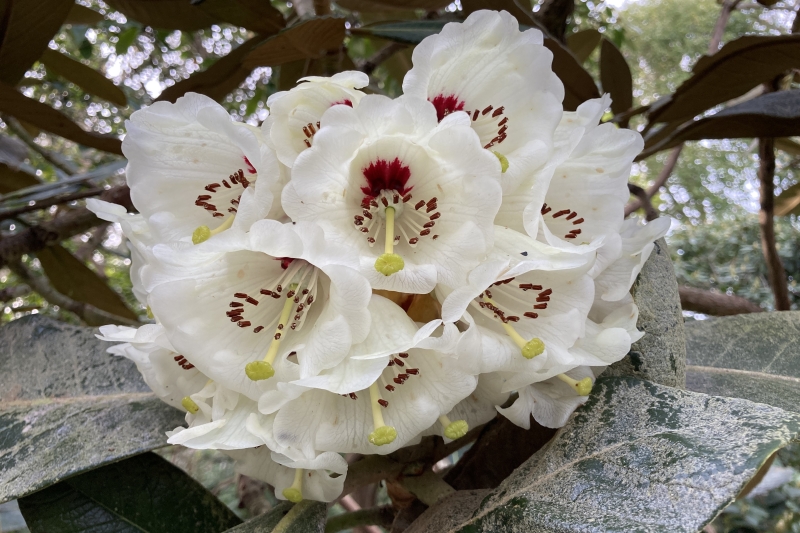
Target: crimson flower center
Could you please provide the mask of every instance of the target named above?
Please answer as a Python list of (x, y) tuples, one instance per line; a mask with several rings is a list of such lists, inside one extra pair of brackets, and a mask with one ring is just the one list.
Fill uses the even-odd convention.
[(430, 100), (436, 109), (438, 121), (441, 121), (444, 117), (453, 112), (464, 110), (465, 103), (456, 96), (451, 94), (452, 95), (438, 95), (431, 100)]
[(390, 162), (381, 158), (372, 162), (366, 167), (361, 170), (368, 185), (361, 187), (361, 191), (369, 198), (376, 198), (385, 190), (397, 191), (401, 196), (405, 196), (413, 187), (406, 187), (411, 174), (409, 167), (402, 164), (398, 157)]

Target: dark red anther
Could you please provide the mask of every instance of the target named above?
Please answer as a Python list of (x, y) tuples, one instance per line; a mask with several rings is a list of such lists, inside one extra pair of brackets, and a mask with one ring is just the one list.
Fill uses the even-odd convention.
[(406, 370), (407, 373), (413, 375), (418, 375), (419, 373), (419, 369), (417, 368), (410, 368)]
[(492, 113), (492, 117), (494, 118), (498, 116), (503, 113), (504, 109), (504, 106), (502, 106), (498, 108)]
[(252, 324), (251, 323), (250, 321), (242, 321), (238, 322), (239, 327), (245, 328), (243, 327), (248, 327)]
[(262, 326), (258, 326), (254, 330), (253, 329), (254, 333), (258, 333), (264, 329), (264, 327)]
[(382, 407), (387, 408), (389, 404), (389, 402), (383, 399), (379, 399), (377, 403), (381, 405)]
[(542, 304), (537, 304), (532, 307), (535, 309), (540, 309), (538, 310), (546, 309), (547, 307), (547, 303), (540, 303)]
[(584, 221), (584, 219), (582, 218), (576, 219), (578, 220), (573, 221), (573, 225), (577, 225), (583, 223)]
[(525, 311), (524, 316), (529, 318), (534, 319), (538, 318), (538, 314), (533, 312), (526, 312)]
[(569, 209), (565, 209), (567, 210), (563, 210), (559, 211), (552, 215), (553, 218), (557, 218), (571, 212)]
[(396, 389), (395, 388), (393, 385), (386, 385), (385, 388), (387, 391), (392, 392)]

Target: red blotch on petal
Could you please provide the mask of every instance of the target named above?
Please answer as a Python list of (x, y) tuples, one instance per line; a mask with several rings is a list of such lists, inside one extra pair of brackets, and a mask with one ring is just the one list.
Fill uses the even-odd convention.
[(449, 114), (456, 111), (462, 111), (464, 108), (464, 102), (459, 100), (458, 96), (450, 94), (452, 95), (438, 95), (429, 101), (433, 104), (436, 109), (438, 121), (440, 121)]
[(353, 104), (351, 100), (347, 99), (342, 100), (331, 103), (331, 107), (335, 106), (336, 105), (345, 105), (353, 108)]
[(361, 190), (367, 197), (374, 198), (380, 195), (381, 191), (386, 190), (394, 190), (405, 196), (412, 188), (406, 186), (411, 174), (409, 167), (402, 164), (398, 157), (391, 162), (381, 159), (371, 162), (368, 167), (363, 168), (362, 172), (367, 181), (367, 186), (361, 187)]

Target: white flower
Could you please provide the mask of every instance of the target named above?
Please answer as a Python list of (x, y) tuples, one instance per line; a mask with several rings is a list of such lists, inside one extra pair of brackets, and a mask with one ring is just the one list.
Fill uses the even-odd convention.
[(358, 71), (346, 71), (329, 78), (319, 77), (306, 77), (299, 80), (300, 84), (289, 91), (275, 93), (268, 98), (267, 103), (271, 113), (262, 126), (265, 136), (276, 150), (277, 156), (281, 163), (291, 168), (299, 153), (311, 146), (315, 133), (320, 127), (320, 120), (325, 111), (332, 106), (337, 105), (356, 106), (364, 95), (359, 89), (369, 84), (368, 75)]
[(412, 58), (413, 66), (403, 81), (404, 94), (432, 101), (440, 120), (454, 111), (465, 111), (470, 117), (472, 126), (479, 135), (481, 146), (495, 152), (505, 168), (502, 180), (504, 193), (513, 192), (524, 177), (546, 163), (553, 145), (553, 133), (561, 117), (564, 92), (563, 85), (551, 69), (552, 53), (544, 47), (542, 33), (534, 28), (520, 33), (517, 20), (508, 12), (482, 11), (471, 13), (463, 23), (447, 23), (439, 34), (427, 37), (415, 47)]
[(260, 139), (260, 130), (244, 124), (234, 123), (225, 109), (209, 98), (190, 92), (175, 103), (159, 102), (134, 113), (126, 123), (127, 133), (121, 148), (128, 159), (126, 175), (133, 203), (152, 227), (157, 239), (163, 242), (201, 240), (230, 226), (240, 209), (241, 197), (246, 190), (253, 189), (254, 204), (248, 216), (249, 222), (265, 217), (278, 218), (282, 215), (279, 203), (272, 200), (279, 196), (283, 183), (278, 163), (273, 153)]
[(108, 348), (109, 353), (125, 357), (133, 361), (147, 384), (160, 399), (172, 406), (184, 410), (193, 410), (194, 406), (185, 399), (202, 390), (209, 379), (183, 357), (175, 352), (166, 337), (162, 326), (157, 324), (148, 324), (137, 328), (109, 325), (99, 327), (100, 333), (97, 337), (101, 340), (120, 343)]
[(327, 502), (331, 502), (341, 495), (347, 471), (347, 463), (339, 454), (331, 452), (322, 453), (310, 459), (289, 457), (272, 451), (265, 447), (250, 449), (225, 452), (235, 459), (237, 472), (265, 482), (275, 487), (275, 498), (297, 502), (303, 499)]
[(367, 387), (341, 395), (324, 390), (312, 389), (284, 405), (275, 416), (274, 429), (276, 439), (281, 446), (300, 450), (307, 456), (314, 450), (375, 454), (386, 454), (414, 442), (422, 431), (426, 430), (476, 388), (476, 378), (462, 371), (456, 358), (431, 349), (414, 348), (394, 355), (385, 363), (378, 379)]
[(334, 106), (324, 114), (312, 147), (301, 154), (296, 161), (291, 182), (284, 190), (283, 207), (292, 219), (312, 221), (322, 226), (327, 238), (335, 241), (360, 261), (361, 270), (375, 288), (411, 293), (429, 293), (437, 283), (453, 286), (463, 283), (469, 270), (477, 264), (492, 243), (492, 222), (500, 202), (499, 161), (481, 146), (464, 113), (452, 113), (439, 124), (434, 106), (427, 101), (402, 97), (393, 101), (385, 97), (369, 95), (363, 98), (358, 107)]
[[(246, 236), (230, 230), (215, 241), (183, 249), (160, 246), (153, 251), (159, 258), (159, 283), (151, 288), (151, 311), (163, 324), (172, 343), (214, 381), (256, 400), (266, 391), (275, 389), (277, 381), (290, 381), (335, 365), (346, 356), (352, 343), (362, 342), (370, 328), (370, 286), (355, 270), (334, 264), (318, 267), (311, 261), (335, 246), (325, 243), (319, 230), (311, 226), (282, 224), (268, 219), (255, 224)], [(299, 228), (315, 246), (305, 247), (295, 228)]]
[(530, 419), (531, 415), (542, 426), (553, 428), (562, 428), (576, 408), (586, 402), (589, 397), (584, 394), (576, 394), (576, 383), (584, 387), (580, 392), (589, 392), (594, 380), (594, 375), (591, 369), (587, 367), (578, 367), (560, 376), (530, 385), (519, 390), (519, 396), (515, 402), (507, 408), (497, 408), (497, 411), (517, 425), (525, 429), (530, 429)]

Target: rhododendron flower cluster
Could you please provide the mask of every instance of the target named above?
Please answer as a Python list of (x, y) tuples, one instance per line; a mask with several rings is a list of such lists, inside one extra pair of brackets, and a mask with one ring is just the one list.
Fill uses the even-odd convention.
[(161, 101), (131, 115), (122, 149), (129, 160), (127, 179), (138, 214), (94, 199), (88, 205), (103, 219), (120, 223), (132, 251), (131, 276), (135, 293), (155, 319), (138, 329), (105, 325), (100, 338), (119, 343), (108, 351), (133, 360), (156, 395), (186, 412), (186, 425), (168, 433), (170, 444), (225, 450), (237, 459), (241, 471), (274, 485), (277, 498), (330, 501), (340, 496), (347, 468), (343, 453), (386, 454), (433, 434), (452, 441), (499, 414), (528, 429), (531, 417), (544, 426), (559, 428), (590, 393), (595, 377), (625, 354), (642, 334), (636, 330), (637, 309), (628, 291), (657, 239), (666, 233), (670, 221), (661, 218), (646, 225), (624, 217), (629, 169), (643, 142), (638, 133), (600, 121), (611, 101), (606, 97), (586, 102), (575, 112), (562, 111), (563, 86), (551, 69), (552, 56), (537, 29), (522, 31), (507, 12), (478, 11), (418, 44), (399, 99), (364, 93), (369, 78), (359, 71), (302, 79), (296, 88), (269, 97), (270, 116), (260, 128), (234, 122), (222, 107), (206, 97), (190, 93), (173, 104)]

